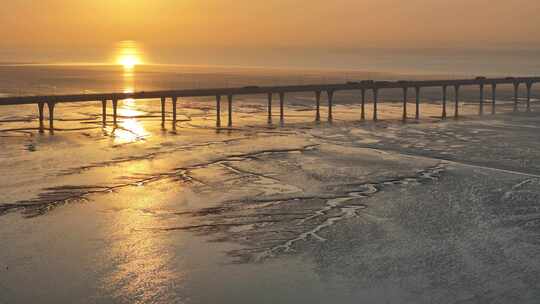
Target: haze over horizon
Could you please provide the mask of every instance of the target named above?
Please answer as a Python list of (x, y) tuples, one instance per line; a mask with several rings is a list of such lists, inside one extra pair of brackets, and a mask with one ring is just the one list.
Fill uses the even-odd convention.
[(472, 0), (444, 1), (422, 0), (399, 1), (391, 0), (338, 0), (331, 3), (322, 0), (300, 1), (269, 0), (263, 3), (244, 0), (228, 1), (223, 0), (189, 1), (162, 0), (151, 2), (139, 0), (93, 1), (45, 0), (39, 2), (18, 0), (4, 3), (0, 15), (3, 25), (0, 29), (0, 37), (4, 45), (0, 54), (0, 62), (19, 61), (114, 62), (115, 48), (120, 41), (133, 40), (143, 47), (146, 61), (160, 63), (205, 63), (205, 58), (221, 57), (208, 64), (234, 64), (241, 60), (257, 65), (251, 58), (272, 53), (291, 57), (332, 53), (344, 53), (360, 50), (386, 49), (401, 50), (441, 49), (444, 54), (459, 49), (530, 50), (540, 49), (540, 36), (536, 35), (540, 22), (534, 15), (540, 8), (540, 2), (531, 0), (505, 1)]

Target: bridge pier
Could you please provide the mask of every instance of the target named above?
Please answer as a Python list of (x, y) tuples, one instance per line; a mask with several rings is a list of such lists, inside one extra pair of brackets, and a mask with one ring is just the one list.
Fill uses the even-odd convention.
[(420, 98), (421, 88), (417, 86), (415, 89), (416, 93), (416, 104), (415, 115), (415, 119), (418, 120), (420, 119)]
[(49, 113), (49, 132), (52, 134), (54, 134), (54, 114), (55, 102), (53, 102), (49, 101), (48, 103), (47, 101)]
[(495, 115), (496, 113), (496, 90), (497, 86), (494, 82), (492, 85), (492, 113), (490, 114)]
[(527, 88), (527, 112), (530, 112), (531, 110), (531, 104), (530, 106), (531, 98), (531, 92), (533, 83), (531, 82), (529, 82), (526, 84)]
[(319, 123), (321, 119), (320, 118), (320, 105), (321, 95), (321, 91), (317, 91), (315, 92), (316, 102), (316, 115), (315, 120), (318, 124)]
[(173, 112), (172, 116), (173, 116), (172, 122), (172, 126), (173, 130), (176, 130), (177, 118), (177, 103), (178, 99), (177, 96), (173, 96), (172, 99)]
[(221, 95), (217, 95), (216, 98), (216, 126), (217, 128), (221, 128)]
[(408, 89), (409, 88), (405, 87), (403, 89), (403, 112), (402, 119), (404, 123), (407, 119), (407, 99)]
[(459, 85), (455, 85), (454, 87), (455, 91), (455, 106), (454, 117), (456, 120), (459, 116), (459, 91), (460, 87)]
[(268, 98), (267, 109), (267, 122), (270, 126), (272, 123), (272, 103), (273, 95), (272, 93), (268, 93), (267, 98)]
[(166, 101), (166, 97), (162, 97), (161, 100), (161, 126), (163, 130), (165, 127), (165, 117)]
[(327, 91), (328, 99), (328, 121), (331, 122), (333, 121), (333, 112), (332, 114), (333, 108), (333, 100), (334, 92), (333, 90), (329, 90)]
[(378, 88), (373, 88), (373, 95), (374, 99), (373, 106), (373, 120), (376, 121), (378, 120), (377, 108), (378, 98)]
[(117, 113), (118, 101), (117, 99), (113, 99), (112, 101), (113, 109), (113, 123), (116, 128), (117, 125)]
[(519, 82), (515, 82), (517, 83), (514, 83), (514, 106), (513, 111), (516, 112), (518, 111), (518, 97), (519, 87), (520, 83)]
[(284, 104), (285, 96), (284, 92), (280, 92), (279, 94), (280, 104), (280, 124), (283, 125), (284, 123)]
[(361, 89), (361, 121), (365, 121), (365, 103), (366, 91), (365, 89)]
[(107, 118), (107, 109), (106, 111), (107, 104), (107, 100), (103, 100), (101, 101), (102, 105), (102, 126), (104, 127), (106, 126)]
[(442, 119), (446, 119), (447, 117), (447, 86), (443, 86), (442, 89)]
[(483, 116), (484, 112), (484, 84), (480, 84), (480, 94), (479, 111), (479, 115), (482, 116)]
[(229, 128), (232, 127), (233, 123), (232, 116), (232, 111), (233, 95), (228, 95), (228, 126)]
[(39, 133), (44, 133), (44, 112), (43, 114), (44, 108), (44, 104), (43, 102), (39, 102), (38, 104), (39, 122)]

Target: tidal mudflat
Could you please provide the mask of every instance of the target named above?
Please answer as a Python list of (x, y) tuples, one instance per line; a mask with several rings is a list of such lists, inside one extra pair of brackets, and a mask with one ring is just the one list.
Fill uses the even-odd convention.
[(0, 155), (0, 303), (360, 303), (535, 303), (540, 297), (540, 119), (536, 102), (531, 113), (509, 113), (512, 105), (501, 102), (499, 115), (479, 117), (467, 114), (477, 113), (477, 105), (464, 103), (463, 119), (441, 121), (439, 104), (423, 104), (420, 122), (400, 123), (400, 102), (382, 104), (383, 122), (358, 122), (359, 108), (354, 104), (337, 104), (334, 123), (315, 124), (312, 104), (302, 95), (286, 106), (286, 125), (266, 125), (264, 101), (244, 99), (235, 104), (235, 128), (216, 130), (212, 105), (189, 100), (182, 103), (177, 128), (161, 127), (158, 103), (127, 100), (122, 103), (119, 126), (101, 128), (100, 104), (61, 105), (56, 135), (37, 135), (34, 108), (17, 108), (0, 117)]

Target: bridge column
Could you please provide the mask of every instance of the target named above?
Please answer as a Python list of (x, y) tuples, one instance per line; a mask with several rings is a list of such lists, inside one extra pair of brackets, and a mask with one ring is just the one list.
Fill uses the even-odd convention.
[(518, 97), (519, 87), (520, 83), (519, 82), (515, 82), (517, 83), (514, 83), (514, 106), (513, 111), (516, 112), (518, 111)]
[(407, 101), (408, 87), (404, 87), (403, 90), (403, 111), (402, 120), (405, 122), (407, 119)]
[(496, 88), (497, 86), (494, 82), (492, 85), (492, 113), (490, 114), (495, 115), (496, 113)]
[(107, 104), (107, 100), (102, 100), (102, 124), (105, 128), (106, 125), (107, 119), (107, 109), (106, 111)]
[(361, 121), (365, 121), (365, 105), (366, 91), (365, 89), (361, 89)]
[(420, 87), (416, 87), (415, 89), (416, 93), (416, 104), (415, 119), (418, 120), (420, 119), (420, 97), (421, 89)]
[(228, 126), (229, 128), (232, 127), (233, 123), (232, 118), (232, 109), (233, 95), (228, 95)]
[(378, 96), (378, 88), (373, 88), (373, 95), (374, 99), (373, 104), (373, 120), (376, 121), (378, 120), (377, 110)]
[(479, 114), (481, 117), (484, 113), (484, 84), (480, 84), (480, 97), (479, 110)]
[(442, 88), (442, 119), (446, 119), (447, 117), (447, 87), (445, 84)]
[(333, 112), (332, 114), (333, 106), (333, 100), (334, 92), (333, 90), (329, 90), (327, 91), (328, 99), (328, 121), (331, 122), (333, 121)]
[(222, 96), (218, 95), (216, 97), (216, 127), (219, 128), (221, 127), (221, 97)]
[(320, 121), (320, 105), (321, 95), (321, 91), (317, 91), (315, 92), (316, 102), (316, 115), (315, 120), (318, 124)]
[(268, 93), (267, 99), (268, 97), (267, 109), (268, 113), (266, 114), (268, 115), (267, 122), (269, 125), (272, 124), (272, 105), (273, 95), (272, 93)]
[(118, 101), (117, 99), (113, 99), (112, 101), (113, 109), (113, 123), (116, 128), (117, 125), (117, 113)]
[(44, 133), (44, 102), (40, 102), (38, 103), (39, 121), (39, 133)]
[(162, 97), (161, 100), (161, 125), (163, 129), (165, 126), (165, 117), (166, 101), (166, 97)]
[(459, 85), (455, 85), (454, 87), (455, 91), (455, 106), (454, 117), (456, 120), (459, 116), (459, 91), (460, 87)]
[(172, 126), (173, 130), (176, 130), (177, 118), (177, 103), (178, 99), (177, 96), (173, 96), (172, 99), (173, 112), (172, 117), (173, 115), (172, 122)]
[(525, 85), (527, 85), (527, 112), (530, 112), (531, 110), (531, 104), (530, 106), (531, 98), (531, 92), (533, 83), (531, 82), (529, 82)]
[(52, 134), (54, 134), (54, 114), (55, 102), (49, 101), (48, 103), (47, 101), (49, 113), (49, 132)]
[(280, 104), (280, 124), (283, 125), (284, 121), (284, 104), (285, 96), (284, 92), (280, 92), (279, 94)]

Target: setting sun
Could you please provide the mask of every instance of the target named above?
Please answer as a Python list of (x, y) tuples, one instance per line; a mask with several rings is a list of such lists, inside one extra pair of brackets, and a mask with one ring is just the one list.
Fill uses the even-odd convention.
[(140, 58), (134, 55), (125, 55), (118, 58), (118, 62), (117, 63), (121, 65), (125, 68), (131, 69), (135, 67), (137, 65), (141, 63)]
[(133, 69), (137, 65), (142, 64), (141, 53), (135, 41), (123, 41), (118, 44), (117, 57), (116, 63), (123, 66), (126, 69)]

